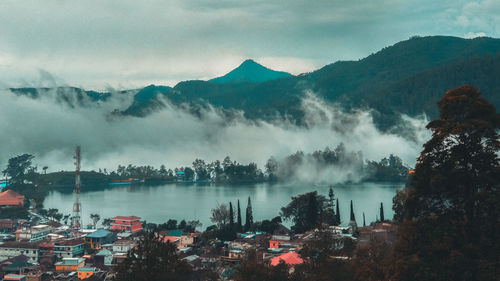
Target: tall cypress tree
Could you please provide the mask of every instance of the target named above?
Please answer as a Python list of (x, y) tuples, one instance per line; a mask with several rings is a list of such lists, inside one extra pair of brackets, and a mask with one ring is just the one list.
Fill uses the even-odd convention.
[(351, 199), (350, 206), (350, 221), (356, 221), (353, 209), (353, 203)]
[(232, 202), (230, 202), (229, 205), (229, 222), (231, 230), (234, 230), (234, 214), (232, 204)]
[(246, 231), (248, 231), (252, 225), (253, 223), (253, 212), (251, 204), (251, 200), (249, 196), (248, 199), (248, 201), (246, 211), (245, 232)]
[(363, 211), (363, 227), (367, 226), (366, 225), (365, 218), (365, 214)]
[(337, 197), (336, 204), (336, 220), (339, 225), (341, 222), (340, 213), (339, 206), (339, 202)]
[(384, 213), (383, 204), (381, 201), (380, 206), (380, 221), (383, 222), (385, 221)]
[(237, 205), (237, 231), (240, 232), (242, 231), (242, 220), (241, 215), (240, 202), (238, 198)]

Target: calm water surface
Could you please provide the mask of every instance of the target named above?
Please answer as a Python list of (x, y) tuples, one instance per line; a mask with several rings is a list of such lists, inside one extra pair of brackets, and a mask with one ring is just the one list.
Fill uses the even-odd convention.
[[(167, 184), (159, 186), (138, 186), (118, 187), (97, 191), (82, 192), (81, 196), (82, 212), (82, 219), (84, 224), (90, 223), (90, 213), (99, 213), (102, 219), (116, 216), (136, 215), (149, 222), (162, 223), (171, 218), (179, 220), (192, 220), (196, 219), (203, 223), (203, 229), (211, 224), (210, 219), (210, 210), (218, 204), (232, 202), (236, 212), (236, 201), (240, 198), (243, 220), (248, 197), (250, 196), (253, 208), (254, 220), (270, 219), (278, 215), (281, 207), (287, 205), (290, 201), (290, 197), (312, 191), (318, 191), (318, 193), (328, 197), (329, 186), (318, 186), (303, 184), (290, 184), (276, 185), (262, 184), (242, 186), (208, 186)], [(341, 218), (343, 222), (349, 220), (349, 208), (350, 200), (353, 200), (356, 218), (359, 225), (362, 224), (362, 213), (365, 212), (367, 223), (374, 220), (379, 213), (380, 201), (384, 204), (385, 218), (393, 218), (392, 201), (396, 190), (402, 188), (404, 184), (392, 184), (364, 183), (362, 184), (338, 185), (334, 186), (335, 197), (339, 199)], [(72, 214), (73, 195), (59, 192), (51, 192), (44, 201), (44, 208), (57, 208), (64, 214)]]

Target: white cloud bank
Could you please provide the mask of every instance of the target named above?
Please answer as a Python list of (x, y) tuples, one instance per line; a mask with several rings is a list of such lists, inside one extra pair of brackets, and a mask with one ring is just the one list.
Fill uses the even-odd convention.
[(94, 106), (70, 108), (66, 105), (55, 102), (55, 96), (47, 95), (35, 100), (24, 96), (17, 96), (7, 91), (2, 91), (0, 107), (0, 161), (3, 166), (10, 157), (23, 153), (30, 153), (37, 156), (36, 163), (49, 166), (49, 171), (57, 171), (63, 169), (73, 169), (72, 155), (76, 145), (82, 145), (83, 169), (87, 170), (100, 168), (115, 169), (118, 164), (153, 165), (157, 167), (162, 164), (166, 164), (168, 168), (184, 165), (190, 165), (195, 158), (201, 158), (207, 161), (221, 160), (228, 155), (233, 159), (242, 163), (256, 162), (262, 169), (269, 156), (283, 157), (300, 150), (307, 153), (329, 146), (333, 148), (343, 141), (349, 151), (362, 151), (365, 159), (378, 160), (393, 153), (401, 157), (406, 163), (413, 165), (423, 143), (430, 136), (425, 128), (426, 120), (407, 118), (408, 123), (416, 133), (416, 140), (411, 141), (396, 135), (383, 133), (376, 129), (369, 112), (363, 111), (344, 113), (335, 106), (324, 102), (311, 94), (304, 100), (303, 105), (306, 115), (307, 128), (293, 125), (285, 121), (267, 122), (246, 120), (241, 116), (228, 121), (214, 109), (203, 111), (201, 120), (172, 105), (145, 118), (127, 117), (114, 117), (108, 114), (115, 108), (123, 108), (129, 101), (122, 95), (114, 94), (111, 100)]

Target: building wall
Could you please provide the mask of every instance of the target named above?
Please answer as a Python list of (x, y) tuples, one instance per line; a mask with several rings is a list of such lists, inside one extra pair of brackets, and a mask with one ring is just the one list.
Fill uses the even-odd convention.
[(38, 249), (18, 248), (14, 248), (0, 247), (0, 261), (2, 261), (12, 257), (15, 257), (20, 255), (24, 255), (28, 257), (29, 257), (31, 262), (38, 262), (39, 255), (39, 251)]
[(80, 279), (84, 279), (88, 278), (94, 274), (94, 272), (92, 271), (78, 271), (78, 278)]

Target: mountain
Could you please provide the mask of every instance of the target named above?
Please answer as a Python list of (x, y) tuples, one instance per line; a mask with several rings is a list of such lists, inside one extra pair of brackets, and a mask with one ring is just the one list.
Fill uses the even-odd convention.
[(253, 82), (263, 82), (276, 79), (293, 76), (290, 73), (284, 72), (275, 71), (265, 67), (258, 63), (250, 59), (246, 60), (239, 66), (230, 72), (223, 76), (209, 80), (209, 81), (217, 83), (230, 83)]
[[(304, 113), (301, 108), (301, 100), (307, 92), (312, 92), (328, 102), (337, 103), (346, 110), (358, 108), (368, 108), (372, 110), (377, 125), (382, 129), (388, 129), (397, 124), (399, 113), (415, 116), (424, 113), (433, 119), (438, 115), (436, 103), (447, 90), (466, 84), (470, 84), (478, 88), (486, 98), (500, 109), (500, 102), (500, 39), (482, 37), (473, 39), (467, 39), (445, 36), (431, 36), (427, 37), (414, 37), (383, 49), (376, 53), (357, 61), (339, 61), (312, 72), (296, 76), (288, 75), (277, 79), (276, 72), (268, 69), (251, 60), (244, 61), (240, 66), (224, 76), (207, 81), (196, 80), (180, 82), (173, 87), (151, 85), (136, 91), (132, 104), (122, 114), (141, 117), (163, 108), (166, 98), (175, 105), (190, 105), (194, 114), (200, 107), (211, 105), (228, 111), (235, 110), (242, 110), (247, 118), (268, 120), (284, 116), (301, 124)], [(71, 88), (73, 94), (85, 100), (105, 102), (109, 93), (100, 93)], [(35, 97), (50, 90), (45, 89), (12, 89), (16, 94), (23, 93)]]
[(126, 115), (141, 116), (141, 117), (147, 115), (151, 111), (160, 109), (165, 106), (162, 100), (157, 97), (164, 96), (172, 90), (172, 88), (167, 86), (163, 86), (149, 85), (139, 90), (134, 96), (132, 104), (126, 109), (121, 113)]
[(299, 124), (303, 113), (300, 107), (300, 101), (306, 91), (310, 91), (330, 102), (338, 103), (347, 110), (355, 108), (369, 108), (374, 110), (377, 123), (381, 129), (388, 128), (398, 121), (395, 117), (402, 113), (412, 116), (424, 113), (433, 118), (437, 116), (436, 102), (447, 90), (467, 83), (478, 87), (486, 98), (500, 108), (500, 86), (497, 81), (498, 69), (500, 62), (497, 58), (500, 53), (500, 40), (486, 37), (471, 39), (443, 36), (430, 36), (428, 37), (415, 37), (398, 43), (358, 61), (339, 61), (310, 73), (257, 83), (219, 84), (201, 81), (188, 81), (177, 84), (173, 89), (177, 94), (170, 98), (176, 103), (199, 103), (203, 101), (222, 108), (244, 110), (247, 118), (271, 119), (278, 115), (293, 117)]
[(103, 93), (95, 91), (87, 91), (80, 88), (74, 87), (67, 87), (45, 88), (35, 88), (31, 87), (17, 88), (10, 88), (10, 91), (17, 95), (26, 95), (32, 98), (37, 98), (41, 96), (53, 95), (57, 102), (66, 104), (71, 107), (80, 106), (91, 106), (95, 102), (105, 102), (112, 95), (109, 93)]

